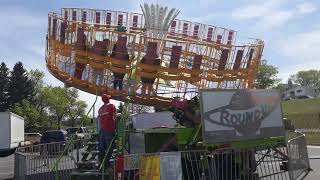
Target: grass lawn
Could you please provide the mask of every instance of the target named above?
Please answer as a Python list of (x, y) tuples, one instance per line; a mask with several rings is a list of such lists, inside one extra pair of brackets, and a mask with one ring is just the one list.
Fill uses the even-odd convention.
[[(282, 102), (283, 116), (289, 119), (296, 129), (305, 128), (320, 128), (320, 98), (316, 98), (312, 99), (302, 99), (286, 101)], [(307, 133), (306, 136), (309, 145), (310, 144), (320, 144), (320, 133)]]

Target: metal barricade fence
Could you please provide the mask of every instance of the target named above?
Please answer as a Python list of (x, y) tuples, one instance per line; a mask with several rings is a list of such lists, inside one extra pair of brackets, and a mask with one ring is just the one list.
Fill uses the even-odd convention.
[(290, 179), (294, 180), (300, 178), (305, 175), (311, 170), (310, 167), (308, 154), (306, 141), (305, 136), (304, 134), (297, 132), (295, 137), (287, 141), (289, 160), (289, 169)]
[[(138, 179), (139, 176), (147, 176), (148, 178), (152, 178), (152, 176), (161, 176), (161, 180), (165, 175), (166, 179), (204, 180), (244, 180), (267, 179), (289, 179), (288, 168), (288, 159), (287, 148), (284, 142), (270, 146), (264, 146), (251, 148), (235, 149), (218, 149), (210, 151), (189, 151), (161, 153), (152, 153), (128, 155), (125, 156), (125, 170), (124, 175), (129, 180), (133, 180)], [(150, 169), (141, 169), (141, 167)], [(164, 160), (166, 156), (168, 160)]]
[[(276, 179), (282, 180), (289, 179), (293, 180), (297, 179), (310, 170), (309, 162), (305, 138), (303, 134), (296, 134), (286, 142), (280, 142), (275, 144), (261, 145), (249, 148), (241, 148), (233, 149), (229, 148), (206, 150), (197, 150), (174, 152), (166, 152), (125, 155), (125, 168), (124, 175), (126, 180), (135, 180), (144, 177), (149, 180), (153, 176), (157, 176), (162, 179), (189, 180), (239, 180)], [(29, 146), (18, 148), (15, 154), (15, 179), (22, 180), (55, 179), (57, 176), (59, 180), (70, 179), (70, 174), (76, 167), (76, 162), (79, 157), (79, 148), (75, 148), (75, 144), (84, 144), (78, 141), (66, 148), (66, 143), (54, 143)], [(56, 166), (56, 171), (52, 172), (53, 166)]]
[(76, 167), (76, 162), (79, 157), (79, 148), (77, 148), (79, 144), (84, 145), (83, 140), (78, 140), (73, 143), (65, 142), (60, 142), (44, 144), (34, 145), (22, 147), (18, 148), (15, 153), (15, 180), (30, 180), (55, 179), (57, 176), (59, 180), (65, 180), (70, 179), (70, 174)]

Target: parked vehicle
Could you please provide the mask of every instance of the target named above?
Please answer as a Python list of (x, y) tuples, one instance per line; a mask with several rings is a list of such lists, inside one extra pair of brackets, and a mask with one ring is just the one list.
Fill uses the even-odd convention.
[(40, 143), (46, 143), (45, 149), (42, 149), (40, 153), (41, 155), (46, 154), (50, 155), (59, 154), (65, 149), (68, 137), (67, 136), (67, 132), (64, 130), (51, 130), (43, 133), (41, 138)]
[(4, 157), (9, 155), (13, 153), (18, 146), (24, 145), (24, 119), (21, 117), (13, 113), (9, 112), (0, 112), (0, 120), (1, 124), (0, 129), (0, 156)]
[(70, 127), (72, 128), (67, 128), (66, 130), (68, 134), (68, 137), (71, 137), (72, 135), (76, 135), (77, 139), (89, 139), (91, 138), (91, 134), (89, 132), (86, 127)]
[(38, 133), (25, 133), (25, 141), (30, 141), (31, 144), (39, 144), (42, 136), (42, 134)]

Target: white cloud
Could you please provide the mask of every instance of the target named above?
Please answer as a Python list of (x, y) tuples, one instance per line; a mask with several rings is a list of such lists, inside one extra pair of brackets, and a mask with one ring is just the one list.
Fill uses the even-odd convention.
[(270, 0), (263, 3), (260, 2), (255, 4), (251, 4), (246, 6), (237, 8), (232, 14), (232, 17), (235, 19), (249, 19), (260, 18), (266, 16), (271, 15), (274, 13), (279, 11), (279, 7), (287, 0)]
[(319, 30), (309, 31), (311, 32), (306, 32), (292, 36), (285, 42), (283, 42), (283, 51), (286, 56), (292, 57), (294, 58), (303, 60), (304, 62), (309, 61), (320, 61), (318, 60), (320, 45), (320, 30), (318, 29)]
[(283, 25), (284, 24), (293, 17), (293, 13), (289, 11), (275, 11), (271, 13), (270, 14), (263, 17), (262, 18), (256, 25), (257, 28), (261, 28), (265, 30), (271, 29), (271, 28)]
[(21, 8), (15, 7), (1, 7), (0, 10), (0, 17), (5, 17), (0, 22), (0, 27), (2, 27), (0, 30), (1, 34), (0, 36), (12, 36), (12, 32), (17, 32), (22, 29), (31, 28), (39, 28), (46, 27), (46, 17), (37, 16), (31, 12), (25, 10)]
[(280, 26), (284, 24), (293, 17), (294, 13), (291, 11), (282, 9), (282, 5), (288, 0), (271, 0), (262, 3), (258, 3), (249, 5), (244, 7), (241, 7), (235, 10), (231, 15), (233, 19), (238, 20), (256, 20), (257, 22), (254, 27), (260, 29), (267, 30), (277, 26)]
[(313, 4), (309, 2), (305, 2), (303, 3), (302, 3), (298, 5), (297, 4), (297, 9), (298, 13), (302, 14), (306, 14), (315, 12), (317, 9), (317, 7)]
[(320, 29), (316, 29), (316, 30), (308, 32), (301, 33), (294, 36), (290, 36), (289, 38), (282, 42), (282, 52), (287, 58), (288, 63), (280, 68), (280, 75), (283, 79), (287, 79), (290, 75), (295, 73), (300, 70), (316, 69), (320, 69), (320, 62), (318, 56), (319, 56), (320, 42)]

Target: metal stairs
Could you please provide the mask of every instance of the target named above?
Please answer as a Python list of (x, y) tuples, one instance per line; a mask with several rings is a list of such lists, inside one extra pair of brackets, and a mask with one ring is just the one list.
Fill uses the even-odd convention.
[(86, 179), (95, 180), (109, 180), (113, 179), (113, 173), (111, 169), (102, 170), (100, 168), (100, 163), (98, 157), (99, 150), (98, 149), (98, 143), (99, 145), (98, 138), (98, 134), (92, 134), (91, 138), (85, 147), (85, 150), (81, 152), (81, 160), (78, 162), (76, 162), (76, 169), (75, 171), (71, 173), (71, 180), (88, 180)]

